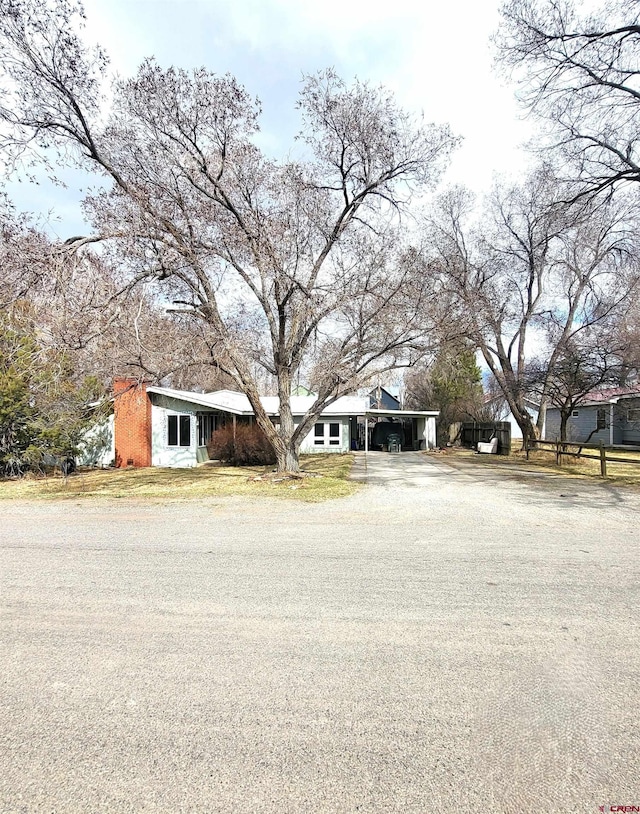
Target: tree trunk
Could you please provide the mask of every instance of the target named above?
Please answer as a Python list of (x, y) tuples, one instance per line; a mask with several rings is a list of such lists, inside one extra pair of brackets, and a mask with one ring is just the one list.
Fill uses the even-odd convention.
[(282, 422), (282, 414), (280, 418), (280, 428), (276, 429), (270, 418), (256, 415), (256, 422), (270, 442), (275, 454), (278, 473), (296, 473), (300, 472), (299, 457), (299, 444), (292, 439), (294, 426), (288, 402), (281, 412), (289, 413), (289, 418)]
[[(277, 472), (282, 473), (300, 473), (299, 456), (299, 444), (295, 442), (292, 437), (295, 429), (288, 401), (281, 409), (280, 426), (277, 430), (270, 419), (256, 416), (256, 422), (260, 427), (273, 447), (276, 458)], [(282, 412), (289, 415), (283, 421)]]
[(527, 410), (512, 398), (505, 394), (511, 412), (522, 433), (522, 450), (526, 449), (527, 443), (529, 439), (533, 440), (539, 438), (537, 427), (533, 422), (530, 415)]
[(242, 357), (235, 355), (231, 357), (238, 372), (238, 382), (248, 398), (254, 412), (256, 422), (270, 443), (273, 448), (279, 473), (296, 473), (300, 472), (299, 457), (299, 438), (294, 441), (293, 437), (296, 429), (290, 404), (291, 392), (291, 374), (289, 370), (278, 369), (279, 425), (277, 429), (271, 418), (265, 411), (255, 381), (244, 364)]
[(300, 472), (299, 459), (299, 451), (292, 439), (295, 431), (295, 425), (291, 408), (291, 370), (281, 367), (278, 371), (279, 418), (278, 443), (275, 447), (277, 466), (277, 471), (283, 473), (296, 473)]
[(280, 473), (292, 473), (294, 474), (300, 472), (299, 457), (298, 451), (290, 445), (276, 451), (277, 471)]
[(491, 352), (481, 336), (477, 336), (478, 345), (489, 368), (495, 377), (502, 391), (511, 412), (522, 433), (522, 450), (526, 449), (529, 439), (538, 439), (540, 434), (537, 427), (533, 423), (531, 417), (524, 404), (524, 398), (518, 385), (518, 378), (512, 368), (508, 355), (499, 343), (501, 351), (499, 355), (500, 367), (496, 363)]
[(567, 427), (569, 416), (569, 412), (561, 410), (560, 413), (560, 441), (564, 443), (567, 441)]

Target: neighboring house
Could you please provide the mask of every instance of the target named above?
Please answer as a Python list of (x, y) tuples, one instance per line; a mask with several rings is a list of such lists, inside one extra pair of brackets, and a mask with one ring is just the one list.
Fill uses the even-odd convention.
[[(511, 411), (507, 402), (503, 395), (485, 394), (484, 403), (491, 410), (492, 420), (497, 421), (505, 421), (510, 423), (511, 431), (511, 439), (522, 440), (522, 431)], [(539, 413), (539, 404), (526, 397), (524, 404), (527, 411), (530, 415), (534, 426), (537, 422)], [(543, 429), (542, 437), (544, 437), (544, 427)]]
[(296, 396), (309, 396), (314, 395), (313, 391), (312, 391), (304, 385), (300, 384), (296, 384), (292, 389), (291, 395)]
[[(130, 379), (116, 379), (114, 386), (114, 430), (116, 467), (136, 466), (192, 467), (208, 459), (207, 444), (213, 432), (224, 425), (256, 420), (248, 398), (242, 393), (226, 390), (209, 393), (196, 393), (140, 384)], [(363, 435), (362, 429), (369, 418), (379, 418), (390, 411), (370, 410), (368, 397), (343, 396), (327, 407), (301, 445), (300, 453), (329, 452), (344, 452), (357, 447)], [(409, 422), (412, 430), (411, 447), (435, 447), (435, 411), (396, 411), (396, 415)], [(295, 423), (299, 423), (316, 398), (312, 396), (292, 396), (291, 405)], [(279, 399), (275, 396), (264, 396), (261, 400), (266, 412), (278, 424)]]
[(375, 409), (398, 410), (400, 409), (400, 400), (386, 389), (380, 386), (378, 386), (368, 394), (369, 402), (369, 406)]
[[(586, 396), (583, 402), (572, 411), (567, 423), (567, 441), (611, 445), (623, 445), (640, 446), (640, 387), (632, 388), (616, 388), (594, 391)], [(545, 440), (555, 441), (560, 435), (560, 410), (555, 407), (547, 407)]]

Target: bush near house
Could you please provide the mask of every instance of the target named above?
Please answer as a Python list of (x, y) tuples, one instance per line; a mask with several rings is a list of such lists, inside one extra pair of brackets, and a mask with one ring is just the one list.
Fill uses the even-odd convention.
[(210, 459), (217, 460), (236, 466), (270, 465), (276, 463), (275, 453), (267, 438), (257, 425), (238, 424), (235, 429), (230, 424), (214, 432), (207, 447)]

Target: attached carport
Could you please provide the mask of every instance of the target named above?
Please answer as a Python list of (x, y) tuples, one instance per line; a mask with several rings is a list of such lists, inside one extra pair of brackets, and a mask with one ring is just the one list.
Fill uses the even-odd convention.
[(364, 414), (364, 425), (365, 453), (369, 451), (369, 420), (384, 418), (390, 420), (397, 420), (410, 421), (412, 432), (411, 449), (431, 449), (436, 447), (436, 421), (439, 411), (420, 411), (371, 409)]

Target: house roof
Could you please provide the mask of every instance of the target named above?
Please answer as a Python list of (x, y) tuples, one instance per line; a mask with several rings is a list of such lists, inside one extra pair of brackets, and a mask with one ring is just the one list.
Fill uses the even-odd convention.
[(640, 387), (636, 386), (632, 387), (620, 387), (595, 390), (587, 394), (581, 402), (580, 406), (592, 406), (605, 403), (607, 404), (616, 404), (620, 398), (627, 398), (640, 397)]
[[(161, 395), (195, 405), (238, 415), (253, 415), (254, 412), (246, 395), (233, 390), (223, 390), (206, 393), (200, 393), (153, 386), (147, 386), (147, 392)], [(385, 416), (404, 417), (437, 416), (439, 411), (417, 411), (370, 409), (368, 397), (343, 396), (323, 409), (322, 415), (341, 415), (378, 417)], [(294, 416), (304, 415), (312, 406), (316, 396), (291, 396), (291, 405)], [(268, 415), (276, 417), (279, 413), (279, 398), (275, 396), (262, 396), (261, 401)]]
[[(254, 411), (246, 395), (237, 391), (223, 390), (206, 393), (199, 393), (188, 391), (183, 391), (153, 386), (148, 386), (147, 392), (161, 395), (204, 407), (238, 415), (253, 415)], [(355, 396), (343, 396), (323, 409), (323, 414), (332, 415), (363, 415), (368, 408), (368, 399)], [(293, 415), (304, 415), (315, 402), (315, 396), (291, 396), (291, 403)], [(268, 415), (275, 416), (279, 414), (279, 398), (275, 396), (261, 396), (261, 402)]]

